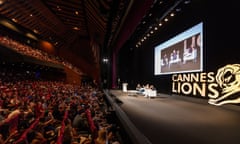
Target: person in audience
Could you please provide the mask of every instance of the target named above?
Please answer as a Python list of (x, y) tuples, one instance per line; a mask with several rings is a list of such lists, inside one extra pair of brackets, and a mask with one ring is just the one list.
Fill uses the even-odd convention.
[(4, 144), (5, 143), (4, 140), (3, 136), (4, 135), (0, 134), (0, 144)]
[[(100, 129), (104, 129), (107, 136), (105, 136), (106, 141), (113, 142), (118, 140), (114, 131), (106, 129), (110, 125), (106, 118), (107, 116), (103, 92), (88, 85), (84, 86), (79, 86), (71, 84), (68, 84), (61, 82), (42, 80), (42, 81), (31, 79), (21, 79), (24, 78), (19, 75), (17, 79), (14, 75), (8, 76), (9, 72), (5, 71), (4, 77), (1, 74), (2, 69), (0, 69), (0, 113), (2, 117), (0, 121), (0, 143), (8, 143), (17, 141), (35, 144), (41, 143), (56, 144), (58, 140), (62, 143), (87, 144), (96, 142), (95, 140), (100, 142), (104, 136), (99, 131), (99, 136), (97, 133)], [(65, 124), (64, 133), (60, 133), (59, 137), (57, 137), (57, 132), (64, 126), (63, 123)], [(84, 129), (87, 136), (79, 134)], [(81, 120), (77, 120), (77, 116), (81, 116)], [(76, 93), (75, 98), (72, 98), (74, 92)], [(62, 137), (62, 142), (58, 139)], [(85, 124), (81, 124), (83, 120)], [(67, 112), (71, 114), (66, 115)], [(92, 138), (89, 137), (91, 134)], [(111, 121), (112, 123), (116, 121)], [(16, 87), (17, 93), (15, 90)], [(22, 135), (26, 133), (26, 135)]]
[(71, 120), (70, 119), (66, 119), (65, 122), (65, 127), (63, 135), (63, 143), (61, 144), (71, 144), (73, 139), (73, 131), (71, 123)]
[(7, 144), (10, 139), (16, 135), (17, 135), (18, 131), (16, 131), (14, 132), (9, 134), (9, 136), (5, 139), (4, 140), (3, 134), (0, 133), (0, 144)]
[(98, 131), (98, 135), (95, 141), (95, 144), (106, 144), (107, 142), (107, 132), (105, 128), (103, 128)]
[(116, 136), (117, 129), (116, 125), (110, 125), (107, 129), (107, 137), (109, 144), (119, 143), (120, 144)]
[(80, 143), (78, 144), (91, 144), (91, 140), (89, 138), (82, 136), (80, 138)]
[(63, 120), (65, 109), (64, 104), (59, 104), (61, 105), (56, 106), (53, 111), (53, 115), (56, 120), (61, 121)]
[(27, 141), (32, 144), (33, 143), (38, 144), (39, 143), (43, 144), (47, 144), (47, 140), (44, 138), (43, 134), (35, 130), (30, 130), (27, 134)]

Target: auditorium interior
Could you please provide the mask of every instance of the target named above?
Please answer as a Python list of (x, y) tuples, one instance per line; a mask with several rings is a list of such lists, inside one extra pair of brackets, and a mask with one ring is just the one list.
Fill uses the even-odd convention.
[(0, 0), (0, 144), (174, 144), (178, 143), (193, 144), (239, 144), (240, 114), (240, 87), (239, 26), (239, 8), (236, 1), (186, 0)]

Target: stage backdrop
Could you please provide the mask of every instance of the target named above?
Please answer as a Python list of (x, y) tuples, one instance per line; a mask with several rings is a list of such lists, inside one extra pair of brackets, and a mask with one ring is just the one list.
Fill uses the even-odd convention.
[[(157, 68), (154, 63), (156, 57), (154, 48), (164, 43), (185, 31), (186, 31), (199, 24), (202, 26), (202, 30), (196, 33), (192, 33), (191, 37), (186, 37), (186, 39), (182, 39), (175, 45), (180, 45), (184, 48), (185, 43), (190, 44), (192, 40), (192, 37), (195, 37), (195, 45), (197, 46), (199, 34), (201, 39), (201, 55), (196, 55), (201, 62), (195, 70), (191, 73), (212, 72), (216, 74), (219, 69), (229, 64), (240, 64), (239, 47), (238, 33), (240, 23), (229, 17), (235, 18), (239, 17), (236, 11), (238, 8), (237, 4), (233, 1), (229, 1), (228, 3), (219, 1), (216, 7), (215, 1), (202, 0), (191, 1), (191, 4), (180, 12), (172, 19), (165, 23), (157, 33), (155, 33), (138, 48), (135, 47), (136, 43), (127, 42), (121, 50), (120, 49), (118, 60), (118, 69), (117, 73), (122, 80), (128, 83), (128, 89), (135, 89), (137, 83), (146, 84), (154, 84), (159, 93), (172, 93), (172, 76), (177, 73), (180, 74), (189, 73), (185, 70), (178, 72), (169, 72), (169, 63), (171, 59), (171, 53), (173, 50), (171, 46), (167, 49), (162, 49), (158, 60), (160, 67), (157, 71), (153, 68)], [(166, 52), (168, 57), (168, 67), (164, 67), (164, 52)], [(183, 55), (184, 50), (180, 50), (181, 58), (181, 63), (184, 64)], [(170, 66), (173, 66), (177, 69), (181, 70), (173, 61)], [(189, 64), (189, 61), (185, 62)], [(162, 71), (164, 74), (160, 74)]]

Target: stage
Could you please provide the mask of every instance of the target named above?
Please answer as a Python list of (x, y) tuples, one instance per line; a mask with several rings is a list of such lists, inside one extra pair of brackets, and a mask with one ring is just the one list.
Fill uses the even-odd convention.
[(197, 98), (177, 95), (157, 94), (157, 97), (151, 98), (146, 98), (141, 95), (133, 93), (125, 92), (118, 90), (109, 90), (108, 93), (115, 97), (112, 97), (113, 101), (126, 115), (130, 121), (136, 128), (150, 143), (155, 144), (174, 144), (178, 143), (191, 144), (240, 144), (240, 106), (234, 105), (226, 105), (219, 107), (208, 104), (206, 99)]

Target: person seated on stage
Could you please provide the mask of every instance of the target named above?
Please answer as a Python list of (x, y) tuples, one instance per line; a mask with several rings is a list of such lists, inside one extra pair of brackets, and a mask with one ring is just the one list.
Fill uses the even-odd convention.
[(137, 84), (136, 89), (138, 94), (142, 94), (144, 92), (144, 88), (139, 84)]
[(157, 89), (153, 86), (155, 85), (150, 85), (150, 89), (152, 90), (156, 90)]
[(144, 87), (144, 93), (143, 91), (144, 97), (148, 97), (149, 91), (150, 89), (151, 91), (149, 84), (146, 84)]
[(142, 88), (140, 84), (137, 84), (136, 89), (138, 91), (140, 91), (141, 87)]
[(156, 97), (157, 95), (157, 91), (155, 87), (153, 86), (155, 85), (151, 85), (147, 87), (146, 88), (144, 92), (144, 97), (151, 98), (152, 97)]

